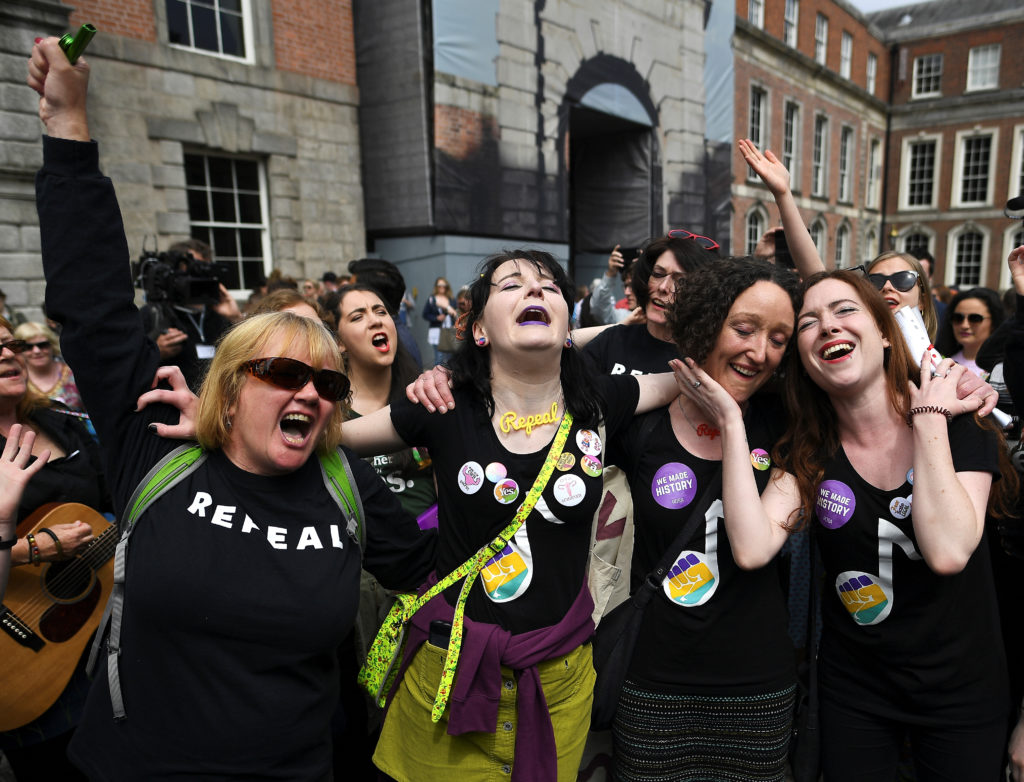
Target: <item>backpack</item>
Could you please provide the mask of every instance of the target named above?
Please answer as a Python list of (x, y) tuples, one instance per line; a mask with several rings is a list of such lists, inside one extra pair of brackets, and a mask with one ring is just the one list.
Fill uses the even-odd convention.
[[(120, 632), (122, 623), (128, 541), (137, 521), (156, 500), (194, 471), (206, 460), (208, 454), (199, 445), (187, 444), (176, 448), (156, 463), (139, 484), (129, 500), (125, 518), (121, 522), (122, 534), (116, 549), (112, 592), (96, 634), (87, 664), (87, 673), (94, 675), (105, 635), (109, 632), (107, 640), (107, 664), (110, 695), (115, 720), (126, 719), (119, 678)], [(361, 501), (347, 457), (340, 447), (331, 453), (319, 456), (323, 480), (339, 507), (346, 521), (346, 531), (352, 541), (358, 545), (361, 558), (365, 545), (364, 513)]]

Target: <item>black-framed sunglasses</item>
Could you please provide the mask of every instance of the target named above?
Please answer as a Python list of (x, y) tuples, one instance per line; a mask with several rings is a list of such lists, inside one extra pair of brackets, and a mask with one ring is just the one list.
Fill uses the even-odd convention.
[(49, 341), (44, 339), (40, 341), (27, 343), (27, 348), (30, 352), (33, 349), (38, 349), (41, 351), (49, 350), (52, 347)]
[(887, 275), (879, 273), (872, 273), (867, 275), (867, 278), (877, 290), (881, 291), (888, 281), (895, 290), (902, 292), (908, 292), (917, 284), (919, 276), (917, 271), (906, 270)]
[(0, 343), (0, 353), (2, 353), (3, 349), (7, 349), (16, 354), (24, 353), (30, 349), (29, 343), (25, 340), (19, 339), (13, 339)]
[(952, 313), (950, 317), (951, 322), (955, 324), (962, 324), (966, 320), (973, 325), (978, 325), (990, 317), (979, 313), (971, 313), (967, 314), (963, 313)]
[(695, 234), (684, 229), (673, 229), (668, 232), (668, 237), (673, 238), (690, 239), (694, 240), (697, 244), (705, 249), (714, 251), (720, 249), (719, 243), (708, 237)]
[(324, 369), (317, 370), (300, 361), (284, 357), (268, 357), (248, 361), (243, 366), (256, 378), (286, 390), (297, 390), (302, 388), (312, 379), (314, 387), (321, 398), (333, 402), (342, 401), (350, 391), (350, 379), (339, 371)]

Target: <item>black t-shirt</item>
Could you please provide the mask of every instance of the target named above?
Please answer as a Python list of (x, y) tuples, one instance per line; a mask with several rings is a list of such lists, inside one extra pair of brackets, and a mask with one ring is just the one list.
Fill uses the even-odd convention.
[[(944, 577), (931, 570), (919, 553), (912, 521), (912, 470), (901, 487), (885, 492), (860, 479), (841, 448), (826, 464), (813, 526), (824, 562), (823, 633), (821, 652), (822, 683), (835, 699), (890, 719), (935, 723), (983, 720), (1006, 712), (1008, 685), (987, 545), (983, 539), (961, 573)], [(996, 434), (978, 427), (971, 416), (960, 416), (948, 426), (955, 471), (999, 472)]]
[[(565, 444), (563, 455), (537, 504), (501, 556), (487, 566), (473, 587), (466, 610), (471, 619), (499, 625), (514, 634), (558, 623), (578, 596), (585, 577), (592, 520), (601, 498), (604, 452), (596, 429), (587, 429), (574, 422)], [(455, 410), (444, 415), (430, 414), (420, 406), (403, 401), (391, 405), (392, 423), (403, 440), (428, 446), (438, 486), (439, 512), (437, 576), (447, 575), (495, 537), (509, 524), (532, 486), (548, 452), (557, 427), (549, 425), (533, 430), (538, 450), (528, 454), (512, 453), (503, 447), (481, 403), (471, 392), (455, 389)], [(635, 379), (595, 377), (607, 402), (605, 425), (609, 438), (619, 432), (633, 417), (640, 391)], [(444, 593), (449, 602), (455, 605), (461, 581)]]
[(672, 359), (681, 357), (674, 342), (666, 342), (651, 336), (646, 325), (619, 325), (606, 329), (585, 346), (583, 353), (594, 361), (599, 372), (613, 375), (624, 374), (645, 374), (671, 371), (668, 362)]
[[(788, 686), (794, 679), (792, 645), (786, 632), (787, 613), (776, 561), (754, 571), (740, 569), (734, 561), (724, 523), (721, 496), (721, 462), (699, 459), (683, 448), (673, 433), (668, 407), (635, 418), (626, 435), (614, 443), (612, 457), (629, 475), (635, 515), (635, 536), (630, 585), (634, 592), (665, 553), (694, 512), (703, 517), (645, 612), (630, 667), (630, 678), (663, 690), (703, 693), (754, 694)], [(753, 397), (744, 419), (751, 452), (751, 466), (760, 492), (768, 483), (771, 449), (780, 432), (781, 410), (775, 397)], [(705, 489), (715, 481), (718, 489), (707, 495)]]

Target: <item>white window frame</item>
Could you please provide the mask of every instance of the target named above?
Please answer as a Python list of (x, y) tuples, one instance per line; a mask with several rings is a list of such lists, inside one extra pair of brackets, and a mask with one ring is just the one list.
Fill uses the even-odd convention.
[[(226, 60), (251, 64), (255, 64), (254, 43), (254, 21), (251, 0), (241, 0), (240, 7), (240, 14), (242, 26), (242, 38), (245, 50), (245, 56), (239, 56), (197, 47), (187, 44), (170, 42), (170, 23), (167, 17), (166, 4), (167, 0), (157, 0), (164, 4), (165, 22), (167, 27), (168, 45), (173, 48)], [(179, 0), (188, 5), (187, 14), (190, 20), (189, 29), (191, 35), (191, 4), (194, 0)], [(210, 0), (218, 6), (215, 12), (219, 12), (219, 0)], [(220, 29), (218, 24), (217, 36), (220, 43)]]
[(835, 239), (835, 249), (834, 260), (835, 268), (849, 268), (850, 264), (852, 245), (852, 232), (849, 224), (844, 221), (837, 229)]
[(838, 186), (837, 201), (844, 203), (851, 203), (853, 199), (853, 189), (855, 149), (855, 131), (851, 126), (842, 125), (840, 131), (840, 142), (838, 168)]
[(868, 209), (880, 209), (880, 190), (882, 175), (882, 141), (878, 138), (870, 138), (869, 143), (869, 150), (867, 164), (867, 181), (865, 197), (865, 204)]
[(748, 0), (748, 21), (759, 29), (763, 29), (764, 25), (764, 4), (765, 0)]
[(789, 46), (793, 48), (797, 48), (798, 40), (799, 6), (799, 0), (785, 0), (784, 15), (784, 42)]
[[(761, 237), (767, 229), (768, 221), (768, 215), (765, 209), (759, 204), (755, 204), (747, 213), (744, 220), (745, 244), (745, 255), (753, 255), (754, 250)], [(756, 236), (752, 235), (756, 232)]]
[[(750, 90), (750, 98), (748, 106), (748, 127), (749, 137), (760, 150), (768, 149), (769, 105), (769, 94), (766, 88), (758, 83), (751, 83)], [(759, 177), (749, 165), (746, 173), (748, 181), (760, 181)], [(759, 96), (756, 120), (755, 125), (755, 95)]]
[[(783, 137), (781, 150), (782, 154), (782, 161), (790, 174), (790, 187), (793, 192), (800, 192), (802, 109), (801, 103), (788, 98), (784, 103), (783, 110)], [(789, 111), (791, 107), (794, 111), (793, 122), (789, 123)], [(787, 153), (787, 143), (791, 148)], [(792, 131), (791, 135), (787, 133), (788, 129)]]
[(874, 259), (878, 253), (877, 249), (878, 245), (878, 234), (875, 228), (873, 227), (867, 231), (862, 249), (862, 258), (866, 263)]
[(851, 79), (852, 69), (852, 60), (853, 36), (848, 32), (844, 30), (841, 36), (840, 63), (840, 76), (847, 79)]
[[(990, 44), (971, 48), (969, 52), (966, 92), (970, 92), (997, 89), (999, 85), (1001, 50), (1001, 44)], [(983, 57), (986, 57), (994, 53), (996, 63), (980, 62)]]
[[(937, 203), (941, 173), (942, 149), (942, 134), (920, 134), (912, 136), (905, 136), (902, 141), (900, 173), (900, 185), (899, 196), (900, 210), (906, 210), (917, 211), (935, 209)], [(926, 204), (909, 205), (909, 196), (911, 152), (911, 144), (935, 141), (934, 167), (933, 171), (931, 201)]]
[[(213, 220), (213, 214), (211, 209), (209, 220), (195, 220), (189, 211), (189, 226), (207, 229), (211, 232), (218, 229), (241, 229), (259, 231), (262, 259), (262, 273), (265, 279), (273, 269), (273, 259), (271, 251), (268, 180), (265, 160), (257, 157), (227, 153), (220, 150), (187, 148), (183, 150), (185, 155), (198, 155), (210, 158), (241, 160), (257, 163), (257, 175), (259, 183), (260, 223), (225, 222)], [(214, 251), (214, 261), (227, 264), (241, 264), (239, 260), (217, 256), (215, 243), (211, 241)], [(231, 288), (230, 293), (236, 297), (247, 295), (251, 288)], [(241, 265), (238, 268), (240, 282), (244, 283)], [(208, 183), (203, 191), (209, 193), (211, 190)], [(195, 190), (194, 186), (186, 186), (186, 191)]]
[[(908, 240), (911, 236), (922, 235), (926, 237), (926, 245), (925, 249), (930, 253), (934, 255), (934, 250), (936, 235), (933, 230), (925, 226), (918, 224), (913, 224), (900, 231), (896, 244), (901, 252), (911, 253), (911, 248), (908, 247)], [(932, 269), (932, 273), (935, 274), (935, 269)]]
[[(928, 54), (920, 55), (914, 58), (912, 81), (912, 98), (928, 98), (941, 96), (941, 90), (944, 61), (944, 57), (942, 53), (930, 53)], [(937, 85), (936, 89), (927, 91), (923, 90), (919, 90), (919, 78), (921, 78), (920, 70), (924, 67), (926, 63), (938, 62), (938, 68), (937, 74), (929, 74), (928, 79), (935, 78)]]
[[(812, 222), (808, 229), (809, 234), (816, 247), (819, 257), (823, 262), (827, 252), (828, 240), (828, 225), (823, 216), (819, 215)], [(819, 240), (815, 241), (814, 236), (816, 230), (820, 231)]]
[(1013, 133), (1013, 140), (1011, 154), (1011, 163), (1008, 181), (1007, 199), (1024, 196), (1024, 123), (1014, 126)]
[[(947, 235), (947, 254), (944, 281), (945, 285), (961, 288), (987, 285), (987, 260), (989, 256), (990, 232), (986, 227), (972, 222), (968, 222), (954, 227)], [(975, 232), (981, 235), (982, 239), (980, 253), (979, 277), (976, 283), (964, 283), (956, 282), (957, 277), (956, 258), (959, 239), (965, 234), (970, 232)]]
[[(993, 202), (998, 145), (998, 128), (984, 128), (961, 131), (956, 132), (955, 151), (953, 166), (953, 180), (951, 190), (951, 207), (978, 207), (991, 206)], [(963, 168), (965, 148), (969, 139), (990, 136), (989, 161), (985, 201), (966, 201), (962, 200)]]
[[(1005, 259), (1014, 248), (1021, 245), (1013, 240), (1018, 233), (1024, 235), (1024, 224), (1020, 221), (1014, 221), (1014, 224), (1006, 228), (1003, 235), (1003, 250), (1001, 257)], [(1000, 264), (1000, 271), (999, 290), (1003, 290), (1012, 286), (1008, 266), (1005, 262)]]
[(876, 90), (878, 58), (875, 53), (868, 53), (866, 68), (866, 89), (869, 94), (874, 95)]
[[(811, 196), (821, 198), (828, 198), (829, 140), (829, 119), (825, 114), (816, 113), (814, 119), (812, 146)], [(819, 134), (819, 123), (821, 130)]]
[(828, 17), (818, 12), (815, 22), (815, 52), (814, 57), (815, 61), (823, 66), (827, 64), (828, 29), (829, 23)]

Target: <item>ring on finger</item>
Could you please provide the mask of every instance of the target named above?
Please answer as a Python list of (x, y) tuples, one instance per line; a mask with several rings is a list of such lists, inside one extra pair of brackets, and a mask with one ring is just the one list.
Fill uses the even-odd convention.
[(699, 389), (702, 385), (701, 381), (697, 380), (693, 382), (692, 387), (695, 389)]

